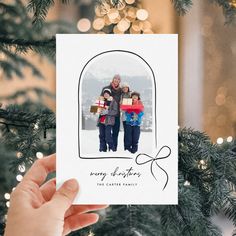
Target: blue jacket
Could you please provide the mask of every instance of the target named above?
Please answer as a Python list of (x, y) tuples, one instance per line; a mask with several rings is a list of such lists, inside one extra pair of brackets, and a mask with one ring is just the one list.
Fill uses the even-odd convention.
[(127, 125), (136, 126), (140, 126), (142, 121), (142, 118), (144, 114), (144, 112), (139, 112), (138, 114), (134, 112), (128, 113), (129, 112), (125, 112), (126, 118), (126, 123)]

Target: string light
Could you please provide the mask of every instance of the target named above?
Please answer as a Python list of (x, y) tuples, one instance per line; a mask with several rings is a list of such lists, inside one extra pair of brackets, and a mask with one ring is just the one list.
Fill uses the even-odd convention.
[(24, 173), (26, 169), (24, 164), (22, 164), (18, 166), (18, 170), (22, 173)]
[(10, 199), (10, 194), (9, 193), (5, 193), (4, 196), (5, 199), (8, 200)]
[(227, 142), (232, 142), (233, 141), (233, 137), (232, 136), (228, 136), (230, 137), (227, 137)]
[(95, 236), (95, 234), (90, 230), (89, 234), (87, 235), (90, 236)]
[(206, 164), (204, 160), (200, 160), (199, 162), (201, 165), (205, 165)]
[(10, 205), (10, 201), (7, 201), (6, 204), (6, 205), (9, 209)]
[(207, 168), (207, 162), (204, 160), (200, 160), (198, 163), (198, 168), (202, 170), (208, 169)]
[[(122, 34), (126, 33), (135, 34), (140, 34), (142, 33), (146, 34), (150, 34), (154, 33), (151, 28), (153, 28), (151, 24), (147, 19), (149, 15), (148, 11), (142, 8), (141, 4), (135, 4), (136, 0), (121, 0), (117, 1), (113, 0), (108, 1), (106, 0), (101, 0), (99, 4), (95, 8), (95, 14), (96, 16), (93, 22), (93, 29), (99, 33), (103, 32), (107, 34), (113, 33), (116, 34)], [(108, 28), (107, 26), (113, 26)]]
[(224, 141), (222, 137), (218, 137), (220, 138), (217, 138), (217, 144), (219, 144), (219, 145), (223, 143)]
[(83, 18), (79, 20), (77, 24), (77, 29), (81, 32), (85, 32), (89, 31), (91, 27), (91, 23), (89, 19), (85, 18)]
[(125, 32), (127, 29), (128, 31), (128, 29), (130, 26), (130, 21), (129, 23), (126, 19), (122, 19), (117, 25), (117, 27), (121, 32)]
[(39, 126), (37, 122), (34, 126), (34, 129), (37, 130), (39, 129)]
[(17, 175), (16, 178), (17, 181), (20, 182), (22, 181), (23, 177), (22, 175)]
[(189, 181), (186, 180), (184, 183), (184, 186), (190, 186), (191, 185)]
[(96, 19), (95, 19), (93, 23), (93, 27), (95, 30), (99, 30), (103, 29), (104, 25), (105, 27), (105, 22), (103, 18), (98, 18)]
[(136, 1), (134, 0), (126, 0), (124, 1), (128, 4), (132, 4)]
[(139, 9), (137, 12), (137, 17), (138, 19), (143, 21), (147, 19), (149, 14), (148, 13), (145, 9)]
[(236, 8), (236, 0), (232, 0), (230, 3), (231, 6), (235, 8)]
[(44, 155), (43, 154), (42, 152), (38, 152), (37, 151), (36, 156), (38, 159), (42, 159)]
[(17, 152), (16, 155), (17, 158), (22, 158), (23, 157), (23, 153), (21, 152)]

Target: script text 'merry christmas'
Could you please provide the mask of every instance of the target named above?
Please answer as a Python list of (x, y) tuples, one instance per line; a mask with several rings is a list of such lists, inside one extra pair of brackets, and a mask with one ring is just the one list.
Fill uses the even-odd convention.
[(116, 167), (114, 171), (110, 172), (98, 171), (100, 172), (92, 171), (90, 172), (90, 176), (100, 177), (101, 179), (99, 180), (104, 181), (106, 177), (110, 176), (111, 177), (120, 177), (126, 179), (124, 178), (135, 177), (141, 177), (141, 173), (140, 172), (136, 172), (133, 168), (134, 167), (127, 168), (129, 169), (122, 170), (121, 171), (119, 167)]

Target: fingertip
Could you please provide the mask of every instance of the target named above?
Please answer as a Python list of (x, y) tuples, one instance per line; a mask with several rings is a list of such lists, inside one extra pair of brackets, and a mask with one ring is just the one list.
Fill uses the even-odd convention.
[(89, 216), (90, 214), (90, 218), (93, 223), (97, 223), (99, 219), (100, 215), (99, 217), (99, 214), (95, 213), (90, 213)]
[(73, 178), (74, 179), (70, 179), (68, 180), (63, 184), (64, 186), (67, 190), (75, 192), (78, 191), (79, 187), (78, 181), (77, 180)]

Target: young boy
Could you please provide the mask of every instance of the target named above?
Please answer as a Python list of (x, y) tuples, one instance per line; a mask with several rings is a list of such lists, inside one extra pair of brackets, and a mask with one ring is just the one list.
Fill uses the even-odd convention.
[[(121, 88), (122, 88), (121, 100), (121, 104), (122, 104), (123, 98), (131, 98), (131, 93), (129, 85), (127, 83), (123, 83)], [(128, 150), (128, 147), (126, 145), (127, 141), (126, 140), (127, 133), (126, 135), (126, 116), (124, 111), (122, 111), (121, 120), (122, 118), (124, 133), (124, 150)]]
[(116, 150), (113, 143), (112, 132), (112, 126), (114, 126), (115, 122), (115, 118), (118, 113), (118, 105), (111, 95), (111, 90), (107, 88), (106, 87), (103, 91), (104, 103), (105, 107), (100, 113), (98, 121), (99, 133), (100, 146), (99, 151), (102, 152), (106, 152), (108, 147), (108, 150), (116, 151)]
[[(125, 113), (126, 117), (126, 136), (125, 141), (126, 139), (125, 147), (127, 150), (134, 154), (135, 153), (138, 151), (138, 144), (140, 136), (140, 127), (143, 115), (144, 115), (144, 112), (141, 110), (133, 110), (135, 111), (130, 111)], [(133, 100), (133, 105), (142, 105), (142, 103), (140, 99), (140, 95), (138, 92), (134, 92), (131, 94), (132, 102)]]

